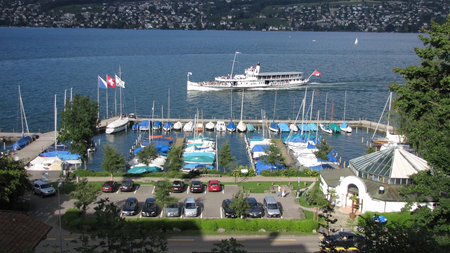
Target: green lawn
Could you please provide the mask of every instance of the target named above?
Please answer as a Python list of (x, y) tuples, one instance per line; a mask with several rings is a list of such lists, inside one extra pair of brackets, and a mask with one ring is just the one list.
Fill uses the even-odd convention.
[[(239, 186), (243, 187), (244, 190), (248, 190), (252, 193), (264, 193), (266, 189), (267, 190), (271, 190), (272, 188), (272, 181), (267, 181), (257, 182), (254, 181), (250, 182), (246, 182), (238, 183)], [(276, 186), (278, 185), (287, 186), (289, 182), (285, 181), (273, 181), (273, 185)], [(311, 185), (313, 183), (311, 182), (300, 182), (301, 186), (300, 188), (302, 189)], [(291, 185), (295, 188), (292, 189), (296, 190), (298, 185), (298, 181), (290, 181)], [(234, 183), (223, 183), (221, 184), (228, 185), (234, 185)]]

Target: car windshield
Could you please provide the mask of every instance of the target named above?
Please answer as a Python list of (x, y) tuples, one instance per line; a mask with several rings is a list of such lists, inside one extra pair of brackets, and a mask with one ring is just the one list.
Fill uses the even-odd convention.
[(155, 207), (155, 203), (146, 203), (145, 206), (145, 208), (152, 209)]
[(268, 204), (268, 209), (277, 209), (277, 207), (278, 209), (277, 204)]
[(122, 185), (127, 187), (130, 186), (131, 186), (131, 182), (129, 181), (125, 181), (125, 183), (124, 181)]
[(126, 205), (128, 207), (132, 207), (136, 204), (133, 202), (127, 202)]
[(251, 209), (255, 209), (258, 208), (258, 204), (256, 203), (250, 203), (249, 205)]
[(49, 184), (42, 184), (41, 186), (41, 190), (42, 189), (50, 188), (52, 186)]
[(196, 208), (195, 203), (186, 203), (185, 208), (188, 209), (195, 209)]

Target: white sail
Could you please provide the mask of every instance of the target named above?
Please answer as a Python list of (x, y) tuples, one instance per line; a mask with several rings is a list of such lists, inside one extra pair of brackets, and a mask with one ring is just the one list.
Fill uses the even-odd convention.
[(354, 43), (356, 46), (358, 44), (358, 40), (357, 37)]

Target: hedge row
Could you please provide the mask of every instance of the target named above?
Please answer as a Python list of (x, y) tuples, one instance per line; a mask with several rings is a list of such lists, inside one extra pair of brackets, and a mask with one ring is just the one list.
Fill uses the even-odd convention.
[[(263, 229), (269, 232), (281, 230), (303, 232), (311, 232), (315, 229), (318, 229), (318, 223), (313, 220), (289, 220), (267, 219), (165, 219), (167, 218), (159, 219), (148, 219), (144, 218), (142, 219), (130, 219), (130, 221), (137, 222), (143, 225), (155, 228), (159, 228), (162, 224), (169, 230), (177, 228), (183, 231), (187, 230), (196, 231), (216, 231), (220, 228), (224, 228), (228, 231), (257, 231)], [(68, 225), (68, 229), (74, 229), (79, 226), (81, 222), (82, 222), (77, 213), (69, 212), (69, 209), (63, 217), (63, 219)], [(93, 228), (95, 228), (95, 219), (89, 218), (84, 221), (84, 225), (89, 225)]]

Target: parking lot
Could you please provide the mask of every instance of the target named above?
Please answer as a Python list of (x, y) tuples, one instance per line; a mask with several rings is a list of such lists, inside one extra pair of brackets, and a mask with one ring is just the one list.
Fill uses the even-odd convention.
[[(221, 207), (223, 199), (232, 199), (232, 197), (239, 189), (239, 187), (235, 185), (225, 185), (221, 184), (221, 191), (217, 192), (209, 192), (206, 185), (204, 185), (204, 190), (200, 193), (191, 193), (187, 185), (182, 193), (170, 193), (175, 197), (179, 199), (180, 213), (183, 213), (183, 204), (185, 199), (190, 197), (195, 198), (198, 207), (197, 214), (198, 212), (197, 218), (224, 218)], [(134, 197), (138, 199), (139, 203), (138, 214), (133, 216), (128, 216), (125, 218), (140, 218), (140, 212), (142, 209), (146, 199), (154, 197), (155, 186), (151, 185), (141, 185), (137, 182), (131, 192), (121, 192), (118, 187), (113, 193), (102, 193), (100, 198), (106, 198), (106, 197), (120, 207), (122, 207), (128, 197)], [(251, 193), (250, 196), (255, 198), (262, 209), (262, 205), (264, 197), (269, 196), (274, 196), (280, 208), (282, 216), (280, 217), (283, 219), (299, 219), (300, 217), (299, 205), (294, 202), (295, 193), (288, 192), (287, 196), (285, 198), (279, 197), (272, 193)], [(157, 216), (153, 218), (161, 218), (166, 217), (159, 206)], [(93, 206), (89, 208), (88, 213), (93, 212)], [(173, 218), (186, 218), (182, 215), (178, 217)], [(267, 218), (265, 215), (263, 218)]]

